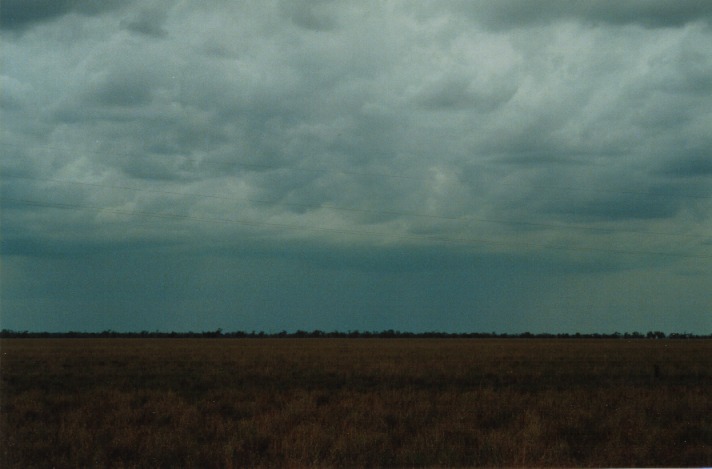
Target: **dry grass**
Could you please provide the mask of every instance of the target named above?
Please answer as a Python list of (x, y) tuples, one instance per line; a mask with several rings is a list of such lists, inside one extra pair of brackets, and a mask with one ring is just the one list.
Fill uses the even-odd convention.
[(2, 415), (0, 443), (2, 467), (66, 467), (425, 466), (712, 466), (712, 340), (500, 340), (196, 339), (7, 339), (2, 341)]

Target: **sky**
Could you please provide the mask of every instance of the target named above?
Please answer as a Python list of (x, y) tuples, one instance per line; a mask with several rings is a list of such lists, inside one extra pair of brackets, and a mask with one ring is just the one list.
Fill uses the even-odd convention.
[(0, 34), (1, 328), (36, 331), (308, 331), (579, 332), (651, 331), (712, 334), (712, 2), (702, 0), (344, 1), (3, 0), (0, 4)]

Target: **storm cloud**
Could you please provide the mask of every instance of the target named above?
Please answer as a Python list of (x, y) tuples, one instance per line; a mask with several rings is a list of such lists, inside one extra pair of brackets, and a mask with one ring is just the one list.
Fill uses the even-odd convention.
[(183, 3), (166, 0), (139, 2), (77, 2), (1, 2), (2, 54), (2, 327), (21, 329), (291, 329), (588, 330), (654, 329), (710, 333), (712, 301), (712, 153), (712, 5), (698, 1), (601, 1), (351, 2), (291, 1)]

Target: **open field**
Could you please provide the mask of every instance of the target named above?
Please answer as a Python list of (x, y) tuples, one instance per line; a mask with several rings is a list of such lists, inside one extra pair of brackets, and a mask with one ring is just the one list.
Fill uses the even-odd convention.
[(712, 466), (712, 340), (470, 340), (446, 339), (7, 339), (1, 341), (2, 415), (0, 442), (2, 467), (67, 467), (406, 466)]

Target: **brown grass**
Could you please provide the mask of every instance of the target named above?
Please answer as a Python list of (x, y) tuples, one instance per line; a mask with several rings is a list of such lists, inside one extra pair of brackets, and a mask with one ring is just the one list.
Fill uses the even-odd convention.
[(550, 340), (220, 339), (8, 339), (1, 341), (1, 467), (59, 467), (439, 466), (712, 466), (712, 340)]

